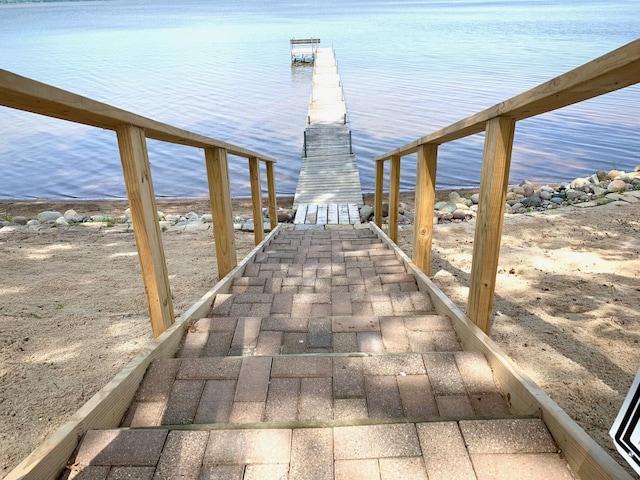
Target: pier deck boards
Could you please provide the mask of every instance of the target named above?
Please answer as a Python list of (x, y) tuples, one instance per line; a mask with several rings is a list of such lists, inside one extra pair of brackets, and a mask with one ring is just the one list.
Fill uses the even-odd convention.
[(464, 479), (571, 479), (570, 473), (543, 421), (535, 417), (512, 415), (483, 354), (463, 350), (449, 317), (437, 315), (428, 293), (419, 290), (415, 277), (407, 272), (401, 259), (369, 229), (352, 228), (331, 230), (281, 229), (244, 269), (227, 294), (217, 294), (211, 313), (191, 326), (176, 358), (156, 360), (150, 365), (121, 428), (87, 432), (71, 464), (89, 478), (105, 479), (127, 474), (136, 478), (339, 479), (363, 478)]
[(347, 122), (346, 108), (333, 48), (318, 48), (316, 56), (312, 84), (312, 91), (308, 113), (308, 124), (306, 129), (300, 174), (293, 205), (308, 204), (363, 204), (360, 180), (356, 159), (351, 147), (351, 135)]

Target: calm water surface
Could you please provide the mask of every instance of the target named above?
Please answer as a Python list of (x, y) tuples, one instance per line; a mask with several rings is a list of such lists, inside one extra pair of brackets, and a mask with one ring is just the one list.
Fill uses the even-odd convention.
[[(636, 0), (380, 1), (349, 0), (264, 2), (255, 0), (114, 0), (89, 2), (0, 5), (0, 67), (180, 127), (263, 152), (277, 158), (277, 194), (294, 194), (311, 85), (311, 68), (290, 66), (289, 38), (315, 36), (336, 50), (364, 191), (373, 191), (374, 156), (484, 109), (640, 37), (640, 3)], [(0, 198), (97, 198), (126, 197), (114, 133), (0, 108)], [(517, 124), (510, 181), (560, 181), (614, 167), (631, 171), (640, 161), (640, 88), (631, 88)], [(149, 145), (156, 195), (170, 197), (200, 197), (208, 195), (202, 151), (150, 141)], [(483, 137), (479, 135), (441, 147), (437, 182), (440, 188), (478, 185)], [(247, 161), (232, 157), (232, 192), (236, 197), (249, 195)], [(402, 189), (413, 189), (415, 168), (413, 158), (403, 160)]]

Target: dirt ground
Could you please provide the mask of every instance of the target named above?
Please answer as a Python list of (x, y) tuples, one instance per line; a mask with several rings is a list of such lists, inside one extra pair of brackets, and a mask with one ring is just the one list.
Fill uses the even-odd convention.
[[(532, 215), (508, 215), (505, 220), (491, 336), (521, 368), (605, 448), (614, 454), (607, 432), (640, 365), (639, 347), (640, 331), (637, 308), (640, 303), (640, 204), (622, 207), (604, 206), (588, 209), (568, 208)], [(65, 227), (33, 232), (0, 233), (0, 418), (0, 474), (4, 476), (107, 382), (151, 339), (143, 290), (133, 235), (113, 228)], [(177, 315), (184, 311), (213, 286), (217, 279), (214, 244), (211, 231), (188, 232), (171, 230), (162, 233)], [(453, 300), (465, 309), (475, 221), (435, 226), (432, 279)], [(33, 216), (42, 210), (74, 208), (81, 216), (99, 213), (122, 214), (127, 205), (122, 202), (74, 202), (60, 203), (0, 202), (0, 217), (18, 215)], [(158, 208), (166, 213), (209, 212), (208, 201), (161, 201)], [(239, 259), (253, 247), (252, 233), (236, 233)], [(410, 254), (412, 228), (401, 228), (399, 244)], [(250, 213), (250, 202), (234, 201), (234, 213)], [(412, 195), (405, 193), (401, 199), (411, 211)]]

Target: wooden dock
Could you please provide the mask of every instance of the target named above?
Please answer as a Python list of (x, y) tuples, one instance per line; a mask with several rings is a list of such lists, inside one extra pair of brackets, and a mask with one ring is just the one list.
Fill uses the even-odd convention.
[(351, 133), (347, 123), (347, 113), (335, 56), (333, 48), (318, 48), (314, 65), (312, 92), (308, 112), (307, 127), (305, 131), (300, 174), (294, 200), (294, 206), (336, 204), (357, 205), (363, 203), (359, 173), (351, 142)]

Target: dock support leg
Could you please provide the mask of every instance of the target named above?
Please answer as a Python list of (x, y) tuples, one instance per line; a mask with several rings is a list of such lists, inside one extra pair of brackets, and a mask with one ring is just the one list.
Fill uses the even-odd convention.
[(262, 210), (262, 196), (259, 160), (255, 157), (250, 157), (249, 163), (251, 191), (254, 225), (254, 238), (256, 246), (264, 239), (264, 226)]
[(414, 235), (413, 242), (413, 261), (426, 275), (430, 275), (432, 248), (433, 224), (436, 186), (436, 176), (438, 145), (432, 144), (427, 144), (419, 147), (417, 154), (417, 167), (416, 180), (415, 203)]
[(120, 125), (116, 130), (125, 182), (134, 229), (134, 233), (148, 305), (154, 339), (163, 333), (175, 320), (167, 269), (160, 228), (157, 216), (157, 208), (152, 180), (144, 130), (142, 128), (130, 125)]
[(237, 264), (237, 258), (234, 233), (229, 177), (227, 151), (222, 148), (205, 148), (205, 157), (213, 225), (219, 280), (227, 275)]
[(515, 126), (515, 119), (502, 116), (487, 121), (483, 162), (482, 168), (478, 209), (476, 224), (467, 314), (471, 320), (488, 335), (490, 330), (499, 254), (503, 224), (505, 204)]

